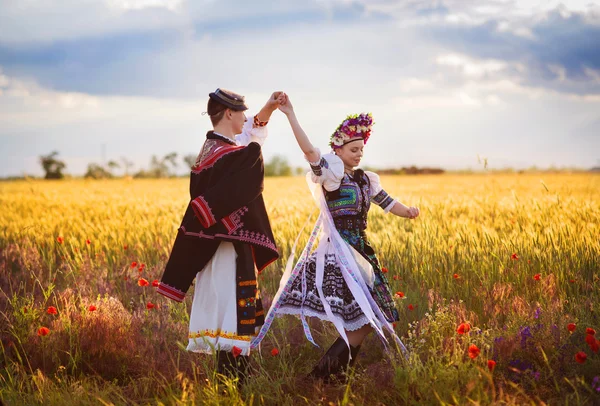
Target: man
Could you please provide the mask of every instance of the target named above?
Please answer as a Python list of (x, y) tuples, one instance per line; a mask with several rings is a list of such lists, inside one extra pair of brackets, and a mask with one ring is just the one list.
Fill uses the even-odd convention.
[(246, 373), (251, 340), (265, 320), (255, 275), (279, 257), (262, 196), (264, 173), (261, 146), (267, 135), (266, 124), (285, 96), (280, 92), (275, 92), (258, 114), (248, 120), (243, 112), (247, 109), (243, 96), (224, 89), (218, 89), (210, 94), (207, 108), (214, 130), (207, 133), (205, 142), (190, 175), (190, 203), (184, 216), (167, 265), (158, 288), (158, 292), (181, 303), (195, 276), (195, 291), (190, 318), (189, 351), (217, 354), (217, 369), (219, 373), (243, 379)]

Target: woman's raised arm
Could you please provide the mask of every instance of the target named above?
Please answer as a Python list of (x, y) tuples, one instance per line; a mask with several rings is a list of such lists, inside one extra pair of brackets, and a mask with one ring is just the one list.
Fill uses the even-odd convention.
[(278, 108), (286, 115), (291, 126), (295, 137), (299, 146), (309, 162), (317, 162), (320, 158), (320, 153), (318, 149), (314, 147), (310, 140), (302, 128), (296, 116), (292, 104), (286, 94), (285, 99)]

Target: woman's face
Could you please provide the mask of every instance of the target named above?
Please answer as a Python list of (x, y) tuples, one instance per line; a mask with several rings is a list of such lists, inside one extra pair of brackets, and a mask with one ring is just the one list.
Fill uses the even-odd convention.
[(359, 165), (363, 154), (364, 144), (364, 140), (360, 139), (360, 140), (353, 141), (342, 146), (342, 147), (335, 150), (336, 155), (342, 160), (345, 166), (349, 168), (353, 168)]

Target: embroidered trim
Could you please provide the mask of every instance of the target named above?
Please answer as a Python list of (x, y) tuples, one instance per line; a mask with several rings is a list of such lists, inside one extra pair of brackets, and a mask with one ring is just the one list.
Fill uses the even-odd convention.
[(254, 297), (250, 297), (245, 299), (240, 299), (238, 302), (238, 306), (241, 307), (251, 307), (255, 306), (255, 299)]
[(198, 196), (198, 197), (192, 200), (191, 204), (196, 216), (200, 221), (202, 225), (206, 228), (208, 228), (216, 223), (216, 220), (209, 205), (202, 196)]
[(219, 159), (228, 154), (237, 151), (245, 146), (227, 146), (225, 147), (221, 147), (217, 148), (214, 152), (205, 159), (198, 163), (192, 167), (192, 173), (197, 174), (204, 170), (209, 168), (213, 166)]
[(256, 311), (255, 314), (256, 317), (264, 315), (264, 310), (258, 310), (260, 311)]
[(253, 119), (253, 123), (254, 127), (263, 127), (267, 125), (269, 121), (260, 121), (260, 118), (259, 120), (258, 115), (255, 115)]
[(225, 226), (229, 234), (233, 233), (244, 225), (244, 223), (240, 221), (242, 216), (250, 210), (246, 207), (248, 206), (244, 206), (239, 209), (233, 212), (229, 215), (221, 220)]
[(383, 208), (387, 207), (391, 202), (393, 199), (386, 191), (382, 189), (381, 191), (371, 198), (373, 202)]
[[(218, 238), (223, 238), (227, 240), (237, 240), (245, 242), (257, 244), (276, 252), (278, 251), (274, 243), (267, 237), (257, 232), (251, 232), (246, 230), (242, 230), (243, 235), (238, 236), (234, 235), (216, 234), (214, 236), (206, 234), (202, 232), (190, 232), (186, 231), (185, 227), (181, 225), (180, 229), (184, 232), (185, 235), (195, 236), (201, 238), (213, 239)], [(278, 258), (274, 258), (269, 264), (277, 259)], [(259, 272), (265, 268), (263, 267)]]
[(316, 176), (321, 176), (322, 174), (322, 168), (329, 168), (329, 165), (326, 159), (322, 157), (317, 165), (314, 165), (310, 164), (311, 169)]
[(242, 320), (241, 319), (240, 324), (248, 325), (251, 324), (255, 324), (256, 320), (254, 319), (249, 319), (247, 320)]
[(225, 237), (229, 239), (233, 239), (241, 241), (255, 244), (263, 246), (277, 252), (277, 249), (274, 243), (266, 236), (260, 233), (252, 231), (245, 230), (241, 230), (237, 235), (231, 235), (215, 234), (215, 237)]
[(257, 284), (256, 280), (251, 280), (253, 281), (244, 281), (239, 283), (239, 286), (255, 286)]
[(162, 282), (160, 282), (158, 288), (157, 287), (157, 292), (165, 296), (178, 302), (183, 302), (183, 301), (185, 297), (185, 293), (177, 289)]
[(188, 338), (192, 339), (204, 337), (217, 338), (223, 338), (235, 340), (246, 341), (250, 342), (253, 336), (241, 336), (236, 334), (236, 333), (224, 331), (220, 329), (214, 330), (205, 329), (205, 330), (194, 333), (190, 332)]

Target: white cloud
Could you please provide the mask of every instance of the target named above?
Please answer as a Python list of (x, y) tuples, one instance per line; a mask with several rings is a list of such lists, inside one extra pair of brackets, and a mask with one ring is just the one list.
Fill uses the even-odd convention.
[(456, 54), (446, 54), (436, 57), (436, 63), (440, 65), (450, 66), (459, 70), (466, 76), (472, 78), (482, 78), (491, 74), (495, 74), (504, 70), (507, 68), (507, 63), (499, 60), (490, 59), (484, 60), (477, 60), (464, 55)]
[(118, 10), (141, 10), (147, 8), (164, 8), (170, 11), (180, 11), (184, 0), (105, 0), (110, 8)]

